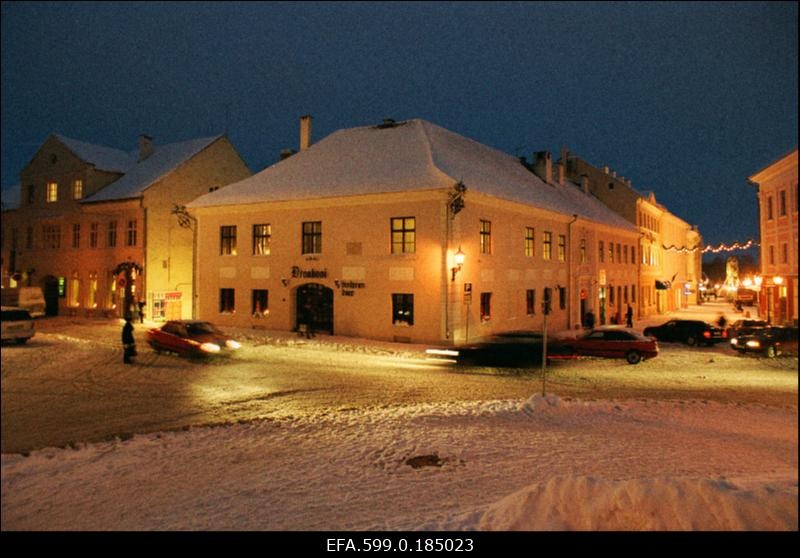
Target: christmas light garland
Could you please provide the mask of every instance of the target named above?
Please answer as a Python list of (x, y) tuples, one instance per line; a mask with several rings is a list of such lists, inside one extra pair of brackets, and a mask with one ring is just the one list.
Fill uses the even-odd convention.
[(667, 251), (675, 251), (681, 253), (692, 253), (699, 250), (703, 253), (711, 252), (712, 253), (729, 252), (739, 250), (747, 250), (754, 246), (759, 246), (759, 243), (751, 239), (749, 239), (743, 244), (737, 241), (731, 245), (725, 245), (723, 242), (716, 246), (707, 246), (701, 249), (699, 246), (692, 248), (681, 247), (679, 248), (674, 245), (668, 247), (662, 244), (662, 248)]

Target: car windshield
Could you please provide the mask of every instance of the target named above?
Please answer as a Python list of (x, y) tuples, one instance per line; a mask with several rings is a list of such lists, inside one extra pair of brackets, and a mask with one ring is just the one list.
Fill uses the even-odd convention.
[(198, 322), (196, 323), (188, 323), (186, 326), (189, 334), (199, 334), (216, 333), (220, 333), (212, 324), (205, 322)]

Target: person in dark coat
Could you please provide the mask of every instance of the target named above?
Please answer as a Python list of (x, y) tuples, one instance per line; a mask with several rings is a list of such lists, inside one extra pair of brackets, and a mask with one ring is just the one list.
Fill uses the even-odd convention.
[(588, 329), (594, 329), (595, 325), (595, 317), (592, 311), (591, 310), (586, 313), (585, 318), (585, 324)]
[(131, 317), (126, 315), (125, 320), (125, 324), (122, 330), (122, 342), (124, 350), (124, 355), (123, 362), (126, 364), (132, 364), (132, 358), (135, 354), (135, 346), (134, 329)]
[(633, 310), (630, 304), (628, 304), (626, 314), (626, 327), (631, 328), (633, 327)]

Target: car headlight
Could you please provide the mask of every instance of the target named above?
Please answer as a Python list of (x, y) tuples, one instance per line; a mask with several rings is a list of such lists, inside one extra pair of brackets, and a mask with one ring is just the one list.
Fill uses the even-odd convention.
[(746, 342), (746, 346), (750, 348), (760, 348), (762, 343), (758, 340), (750, 340)]
[(200, 345), (200, 349), (205, 352), (212, 353), (220, 352), (221, 348), (219, 345), (212, 343), (207, 342)]
[(730, 344), (733, 346), (737, 346), (738, 344), (738, 338), (733, 338), (730, 340)]
[(238, 342), (234, 340), (226, 340), (226, 346), (228, 349), (237, 350), (241, 348), (241, 344)]

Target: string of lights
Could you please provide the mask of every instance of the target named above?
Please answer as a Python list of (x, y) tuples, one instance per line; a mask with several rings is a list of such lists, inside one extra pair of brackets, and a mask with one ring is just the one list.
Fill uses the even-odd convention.
[(730, 252), (740, 250), (747, 250), (754, 246), (759, 246), (759, 243), (749, 238), (745, 243), (735, 242), (730, 245), (725, 245), (723, 242), (715, 246), (707, 246), (703, 248), (697, 246), (692, 248), (680, 247), (676, 247), (675, 245), (667, 246), (662, 244), (662, 248), (667, 251), (672, 251), (682, 253), (692, 253), (700, 250), (703, 253), (711, 253)]

